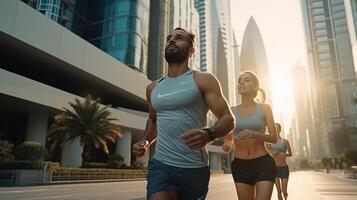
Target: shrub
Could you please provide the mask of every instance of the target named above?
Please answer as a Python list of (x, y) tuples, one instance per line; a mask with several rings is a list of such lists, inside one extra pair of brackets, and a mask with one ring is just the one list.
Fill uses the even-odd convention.
[(0, 161), (10, 161), (14, 160), (14, 155), (12, 153), (12, 149), (14, 145), (8, 142), (9, 141), (0, 140)]
[(30, 169), (35, 170), (46, 169), (53, 170), (59, 168), (59, 163), (52, 162), (36, 161), (10, 161), (6, 162), (0, 162), (0, 170), (19, 169)]
[(15, 148), (14, 152), (16, 160), (38, 161), (43, 161), (47, 155), (47, 151), (42, 145), (37, 142), (31, 141), (26, 141)]
[(324, 158), (321, 158), (321, 161), (324, 168), (326, 168), (330, 166), (331, 162), (331, 158), (326, 157), (322, 157)]
[(311, 168), (311, 164), (309, 160), (307, 159), (302, 159), (300, 162), (300, 164), (301, 168), (306, 169)]
[(116, 167), (114, 166), (110, 163), (104, 163), (90, 162), (86, 162), (80, 167), (83, 168), (89, 168), (104, 169), (112, 169)]
[(116, 168), (119, 168), (123, 163), (124, 159), (121, 155), (117, 154), (112, 154), (108, 156), (110, 157), (109, 158), (108, 163), (109, 163)]

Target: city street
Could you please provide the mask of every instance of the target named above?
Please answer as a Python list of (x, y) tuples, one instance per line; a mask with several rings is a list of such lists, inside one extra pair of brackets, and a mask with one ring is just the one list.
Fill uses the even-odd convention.
[[(145, 191), (146, 181), (131, 181), (129, 182), (95, 183), (77, 184), (53, 185), (41, 186), (19, 187), (4, 187), (0, 188), (0, 199), (13, 200), (43, 200), (47, 199), (80, 200), (111, 200), (115, 199), (126, 200), (140, 200), (145, 199)], [(321, 172), (303, 171), (292, 172), (289, 187), (289, 199), (294, 200), (353, 200), (357, 198), (357, 179), (351, 179), (345, 178), (341, 172), (328, 174)], [(230, 200), (237, 199), (233, 183), (230, 175), (220, 175), (211, 178), (210, 189), (207, 200)], [(275, 188), (272, 199), (276, 199)]]

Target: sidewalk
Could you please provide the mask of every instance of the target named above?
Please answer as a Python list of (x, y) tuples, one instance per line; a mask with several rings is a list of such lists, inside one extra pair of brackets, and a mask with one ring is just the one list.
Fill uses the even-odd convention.
[[(289, 200), (357, 200), (357, 179), (353, 179), (345, 177), (342, 170), (333, 170), (328, 174), (324, 172), (316, 171), (302, 171), (292, 172), (290, 176), (289, 181), (288, 188)], [(276, 188), (274, 188), (272, 199), (273, 200), (277, 199)]]
[[(291, 200), (322, 200), (314, 190), (311, 184), (311, 182), (310, 177), (303, 175), (301, 171), (291, 172), (290, 175), (288, 185), (288, 199)], [(271, 199), (273, 200), (278, 199), (276, 189), (274, 184), (274, 187), (273, 194)]]

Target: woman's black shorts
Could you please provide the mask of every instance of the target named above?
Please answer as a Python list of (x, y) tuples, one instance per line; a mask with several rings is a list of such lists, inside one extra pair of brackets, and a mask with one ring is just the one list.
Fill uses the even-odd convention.
[(274, 182), (277, 174), (277, 171), (274, 159), (268, 154), (265, 155), (257, 158), (251, 159), (242, 159), (236, 158), (232, 161), (231, 165), (232, 175), (235, 183), (243, 183), (251, 185), (255, 185), (257, 182), (262, 181), (270, 181)]
[(287, 179), (289, 178), (289, 170), (288, 166), (277, 166), (277, 176), (278, 178)]

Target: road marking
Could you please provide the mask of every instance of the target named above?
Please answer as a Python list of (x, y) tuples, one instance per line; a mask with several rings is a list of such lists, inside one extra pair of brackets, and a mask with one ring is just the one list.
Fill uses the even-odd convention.
[(49, 189), (33, 189), (31, 190), (18, 190), (4, 191), (0, 191), (0, 194), (13, 193), (18, 193), (33, 192), (38, 192), (49, 191)]
[(50, 199), (60, 199), (65, 198), (72, 197), (72, 195), (60, 195), (56, 196), (49, 196), (37, 198), (25, 198), (20, 200), (35, 200)]

